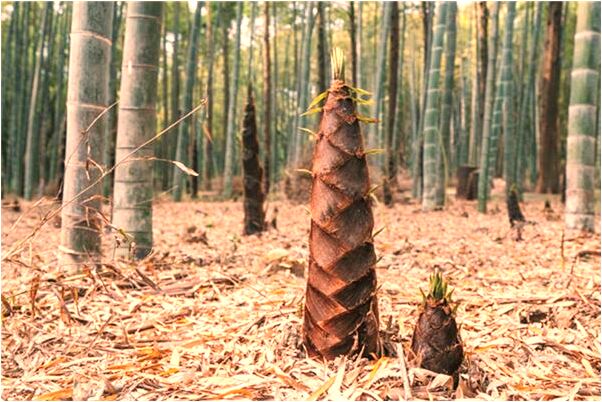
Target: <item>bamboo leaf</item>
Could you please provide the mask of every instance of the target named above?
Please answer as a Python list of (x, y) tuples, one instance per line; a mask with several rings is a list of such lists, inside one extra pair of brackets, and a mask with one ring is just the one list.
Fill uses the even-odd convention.
[(315, 137), (317, 136), (316, 133), (311, 130), (307, 128), (301, 127), (298, 128), (298, 129), (309, 134), (310, 135)]
[(379, 203), (378, 199), (374, 193), (370, 193), (369, 196), (374, 202), (377, 205), (379, 205)]
[(373, 234), (372, 237), (373, 239), (379, 234), (387, 227), (385, 226), (382, 227)]
[(372, 96), (372, 93), (360, 88), (356, 88), (354, 87), (348, 86), (348, 88), (360, 96)]
[(202, 126), (203, 130), (203, 132), (205, 136), (209, 142), (213, 143), (213, 140), (212, 135), (207, 124), (205, 122)]
[(423, 290), (420, 287), (419, 290), (422, 296), (422, 302), (425, 303), (427, 299), (427, 297)]
[(446, 296), (446, 300), (447, 298), (448, 302), (451, 302), (452, 299), (451, 298), (455, 289), (456, 288), (452, 288)]
[(322, 107), (319, 107), (315, 108), (308, 110), (300, 115), (301, 116), (306, 116), (321, 112), (322, 112), (323, 108)]
[(368, 195), (370, 195), (374, 193), (376, 189), (380, 187), (381, 186), (377, 184), (373, 184), (369, 190), (368, 193)]
[(365, 123), (377, 123), (379, 120), (376, 118), (374, 118), (362, 115), (358, 113), (359, 114), (356, 114), (357, 119)]
[(122, 236), (123, 240), (127, 242), (134, 238), (126, 232), (121, 228), (117, 228), (117, 232)]
[(309, 110), (313, 108), (326, 98), (329, 92), (328, 90), (325, 91), (315, 97), (311, 102), (307, 109)]
[(360, 97), (351, 97), (352, 100), (356, 103), (360, 105), (371, 105), (374, 103), (372, 99), (364, 99)]
[(365, 150), (364, 155), (369, 155), (380, 154), (384, 153), (385, 149), (375, 148), (373, 149)]
[(182, 162), (178, 161), (171, 161), (174, 165), (187, 174), (193, 176), (198, 176), (199, 174), (192, 169), (185, 166)]
[(308, 175), (313, 177), (313, 172), (307, 169), (296, 169), (297, 172), (300, 173)]

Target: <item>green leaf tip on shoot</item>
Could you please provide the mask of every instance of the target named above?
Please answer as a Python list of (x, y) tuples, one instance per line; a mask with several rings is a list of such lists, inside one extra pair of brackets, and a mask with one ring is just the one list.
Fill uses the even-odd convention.
[(316, 106), (321, 102), (326, 99), (327, 96), (329, 92), (328, 90), (325, 91), (317, 95), (311, 102), (307, 109), (308, 110), (312, 109)]
[(311, 176), (313, 177), (313, 172), (307, 169), (303, 169), (299, 168), (301, 169), (296, 169), (296, 173), (297, 172), (301, 174)]
[(441, 273), (436, 269), (435, 273), (429, 276), (429, 292), (425, 295), (424, 291), (420, 289), (423, 298), (423, 302), (430, 298), (438, 301), (440, 300), (444, 300), (449, 303), (452, 303), (451, 297), (453, 293), (454, 289), (448, 289), (448, 284)]
[(358, 113), (356, 113), (356, 118), (360, 121), (364, 123), (377, 123), (379, 120), (376, 118), (374, 118), (362, 115)]
[(321, 112), (322, 112), (323, 108), (321, 107), (315, 107), (317, 108), (310, 109), (300, 115), (301, 116), (306, 116)]
[(332, 76), (333, 80), (340, 80), (344, 81), (344, 73), (345, 63), (343, 51), (342, 52), (341, 48), (336, 47), (332, 49), (331, 56), (331, 60)]
[(314, 138), (317, 136), (315, 132), (307, 128), (303, 127), (299, 127), (298, 129), (306, 133), (311, 137), (315, 137)]
[(373, 184), (369, 190), (367, 194), (368, 195), (374, 194), (375, 190), (381, 186), (378, 184)]
[(372, 149), (366, 150), (364, 153), (364, 155), (372, 155), (381, 154), (385, 152), (385, 150), (381, 148), (374, 148)]
[(372, 234), (372, 239), (373, 239), (383, 231), (386, 227), (387, 226), (384, 226), (382, 227)]

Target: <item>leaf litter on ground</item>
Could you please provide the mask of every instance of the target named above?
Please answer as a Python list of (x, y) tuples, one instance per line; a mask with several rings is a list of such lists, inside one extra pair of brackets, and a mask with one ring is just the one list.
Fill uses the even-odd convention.
[[(537, 399), (597, 400), (600, 395), (600, 234), (564, 234), (561, 216), (544, 210), (542, 196), (528, 195), (522, 207), (528, 219), (537, 223), (524, 227), (521, 242), (507, 235), (509, 229), (502, 200), (494, 198), (489, 215), (477, 214), (474, 203), (451, 199), (445, 211), (421, 213), (417, 203), (397, 203), (392, 209), (379, 204), (375, 208), (375, 224), (386, 229), (374, 239), (380, 260), (377, 266), (381, 330), (391, 317), (395, 333), (387, 335), (400, 353), (374, 361), (353, 357), (326, 363), (307, 359), (300, 343), (309, 221), (301, 206), (271, 199), (268, 207), (280, 210), (279, 230), (272, 229), (260, 236), (242, 236), (242, 204), (231, 202), (155, 202), (154, 218), (155, 251), (142, 262), (107, 261), (101, 270), (83, 266), (81, 273), (71, 274), (58, 266), (59, 228), (47, 225), (29, 244), (2, 264), (2, 398), (43, 400), (130, 399), (256, 399), (322, 400), (449, 399), (460, 398), (528, 400)], [(421, 299), (420, 290), (436, 267), (450, 282), (459, 305), (457, 316), (466, 356), (460, 372), (460, 386), (453, 391), (450, 377), (411, 366), (409, 346)], [(21, 201), (24, 213), (5, 208), (2, 215), (2, 253), (31, 231), (52, 204), (47, 201), (36, 204)], [(114, 234), (105, 234), (103, 255), (110, 256)], [(554, 198), (551, 209), (562, 212), (562, 207)]]

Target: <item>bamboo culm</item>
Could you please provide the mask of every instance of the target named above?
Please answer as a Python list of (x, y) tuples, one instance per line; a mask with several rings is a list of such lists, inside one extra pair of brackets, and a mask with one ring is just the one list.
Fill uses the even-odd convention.
[(239, 2), (237, 5), (236, 20), (237, 21), (234, 65), (233, 78), (230, 88), (228, 110), (228, 117), (226, 129), (226, 143), (224, 167), (223, 190), (223, 196), (229, 199), (232, 195), (232, 183), (234, 171), (234, 167), (235, 139), (236, 109), (238, 94), (238, 86), (240, 66), (240, 52), (241, 30), (242, 13), (243, 3)]
[(599, 122), (599, 106), (597, 102), (599, 96), (600, 80), (599, 74), (600, 62), (600, 2), (581, 2), (578, 4), (577, 23), (571, 80), (571, 92), (569, 112), (566, 176), (567, 181), (566, 196), (565, 223), (567, 228), (593, 232), (595, 228), (595, 190), (596, 155), (599, 151), (599, 143), (596, 147), (596, 139)]
[(424, 171), (422, 202), (422, 208), (425, 212), (437, 208), (436, 195), (437, 167), (436, 168), (437, 153), (439, 150), (439, 100), (441, 90), (439, 86), (444, 35), (446, 26), (447, 10), (448, 6), (446, 2), (438, 2), (435, 11), (435, 20), (433, 38), (431, 45), (432, 49), (429, 71), (429, 76), (428, 89), (426, 98), (425, 119), (423, 133), (424, 142), (423, 159), (423, 173)]
[(36, 123), (38, 101), (44, 56), (44, 47), (45, 43), (44, 39), (48, 30), (48, 26), (52, 11), (52, 3), (46, 3), (42, 25), (40, 25), (40, 37), (38, 45), (35, 65), (33, 73), (33, 83), (30, 97), (25, 154), (24, 198), (30, 200), (33, 198), (34, 185), (38, 178), (39, 142), (40, 138), (36, 130)]
[(499, 112), (498, 108), (502, 104), (497, 102), (497, 98), (501, 99), (502, 94), (499, 90), (499, 84), (496, 89), (496, 56), (498, 44), (499, 10), (500, 3), (496, 2), (493, 6), (491, 27), (492, 31), (489, 36), (489, 60), (488, 64), (484, 112), (483, 133), (481, 146), (479, 182), (478, 187), (478, 210), (482, 213), (486, 213), (487, 203), (489, 192), (490, 152), (492, 148), (491, 144), (496, 141), (496, 135), (492, 133), (499, 125)]
[(504, 159), (504, 175), (506, 195), (510, 194), (510, 190), (515, 184), (515, 172), (516, 132), (515, 130), (516, 124), (514, 96), (515, 92), (513, 77), (513, 43), (514, 21), (516, 6), (516, 2), (507, 2), (507, 10), (503, 51), (502, 77), (504, 89), (503, 90), (504, 95), (502, 109), (503, 107)]
[(454, 76), (456, 45), (456, 21), (457, 7), (456, 2), (449, 2), (447, 13), (446, 43), (445, 54), (446, 58), (445, 65), (445, 75), (443, 93), (441, 104), (441, 112), (439, 132), (439, 151), (437, 154), (437, 171), (436, 194), (436, 205), (441, 208), (445, 203), (445, 192), (447, 181), (449, 168), (450, 142), (450, 132), (452, 108), (452, 96), (454, 84)]
[[(192, 109), (193, 105), (193, 92), (195, 85), (196, 77), (195, 73), (196, 69), (198, 50), (199, 32), (201, 20), (201, 10), (203, 6), (203, 2), (198, 2), (195, 10), (188, 51), (186, 82), (186, 88), (183, 107), (186, 112)], [(189, 163), (188, 156), (188, 146), (191, 134), (191, 124), (190, 119), (184, 119), (180, 125), (178, 130), (175, 160), (179, 161), (186, 165)], [(178, 202), (182, 200), (182, 196), (186, 187), (186, 177), (180, 167), (174, 166), (173, 171), (173, 182), (174, 188), (173, 197), (174, 201)]]
[(393, 176), (394, 152), (394, 136), (395, 122), (397, 114), (397, 103), (399, 54), (399, 10), (396, 1), (390, 4), (390, 29), (389, 72), (388, 93), (389, 98), (385, 131), (385, 176), (383, 180), (384, 203), (388, 206), (392, 205), (393, 201), (391, 186), (395, 181), (395, 176)]
[[(119, 113), (116, 142), (116, 160), (121, 160), (133, 150), (153, 137), (156, 130), (156, 109), (158, 70), (160, 49), (161, 23), (163, 2), (128, 2), (125, 29), (121, 78)], [(154, 156), (154, 146), (150, 145), (139, 150), (133, 159), (116, 167), (115, 175), (112, 224), (130, 235), (116, 244), (114, 256), (119, 257), (131, 257), (139, 259), (148, 255), (152, 248), (152, 215), (153, 181), (152, 157)]]
[[(101, 174), (100, 170), (94, 165), (87, 169), (89, 159), (98, 161), (101, 157), (102, 141), (106, 137), (107, 115), (95, 120), (108, 107), (109, 91), (109, 75), (113, 10), (114, 2), (76, 2), (73, 6), (73, 12), (69, 58), (69, 73), (67, 103), (67, 137), (63, 194), (63, 208), (61, 212), (61, 261), (64, 265), (71, 264), (78, 264), (89, 259), (96, 260), (100, 254), (101, 228), (101, 219), (98, 213), (100, 206), (101, 182), (82, 193), (90, 184), (97, 181)], [(80, 198), (71, 202), (81, 192)]]

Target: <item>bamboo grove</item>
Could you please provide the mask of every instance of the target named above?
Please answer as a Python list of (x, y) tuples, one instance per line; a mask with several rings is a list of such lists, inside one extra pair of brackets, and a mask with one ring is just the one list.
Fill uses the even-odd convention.
[[(410, 176), (412, 197), (426, 210), (445, 208), (451, 186), (461, 181), (455, 173), (469, 168), (480, 212), (486, 212), (493, 179), (503, 178), (507, 191), (514, 186), (520, 199), (525, 191), (567, 194), (567, 227), (592, 230), (599, 176), (599, 3), (557, 2), (201, 2), (159, 2), (155, 7), (131, 2), (94, 3), (87, 7), (68, 2), (2, 2), (2, 193), (32, 199), (44, 196), (81, 199), (63, 208), (63, 224), (84, 231), (66, 233), (62, 245), (70, 253), (92, 252), (100, 247), (83, 238), (99, 230), (101, 223), (82, 215), (111, 200), (113, 225), (136, 239), (124, 236), (123, 248), (133, 241), (141, 257), (152, 247), (152, 197), (167, 196), (176, 201), (200, 197), (235, 198), (243, 195), (244, 128), (253, 105), (252, 152), (259, 153), (253, 169), (262, 172), (262, 199), (283, 190), (288, 179), (294, 187), (309, 166), (314, 133), (323, 112), (305, 113), (312, 100), (329, 87), (332, 74), (327, 55), (336, 47), (344, 49), (348, 84), (371, 91), (373, 103), (361, 102), (356, 106), (363, 121), (377, 120), (365, 130), (372, 180), (384, 188), (374, 193), (393, 204), (399, 176)], [(110, 169), (135, 149), (134, 162)]]

